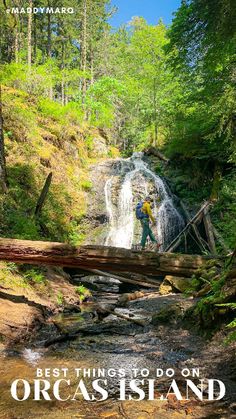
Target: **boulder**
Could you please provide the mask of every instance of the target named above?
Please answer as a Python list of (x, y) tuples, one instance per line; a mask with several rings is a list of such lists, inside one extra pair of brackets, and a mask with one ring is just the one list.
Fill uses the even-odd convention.
[(164, 323), (174, 322), (178, 319), (183, 317), (183, 311), (180, 305), (178, 304), (172, 304), (162, 309), (158, 312), (154, 314), (153, 314), (151, 323), (154, 325), (158, 325)]
[(186, 291), (187, 289), (191, 287), (191, 278), (180, 277), (172, 276), (169, 275), (165, 277), (164, 282), (171, 285), (173, 290), (177, 290), (182, 293)]
[(173, 292), (174, 292), (174, 290), (172, 286), (168, 281), (164, 279), (164, 280), (160, 286), (159, 289), (159, 293), (162, 295), (167, 295)]
[(108, 155), (108, 149), (106, 141), (103, 137), (96, 136), (98, 137), (93, 138), (93, 155), (95, 155), (97, 157), (103, 157)]

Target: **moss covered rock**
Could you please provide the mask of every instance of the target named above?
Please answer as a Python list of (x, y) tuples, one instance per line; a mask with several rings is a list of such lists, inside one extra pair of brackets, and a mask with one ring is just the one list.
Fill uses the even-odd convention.
[(166, 323), (175, 321), (180, 318), (182, 318), (183, 312), (181, 306), (178, 304), (172, 304), (162, 309), (158, 312), (154, 314), (153, 314), (151, 323), (155, 325), (161, 324), (162, 323)]

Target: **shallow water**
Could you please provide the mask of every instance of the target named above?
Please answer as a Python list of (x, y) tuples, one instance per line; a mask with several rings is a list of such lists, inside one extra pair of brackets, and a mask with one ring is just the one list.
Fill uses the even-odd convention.
[[(176, 331), (176, 335), (170, 336), (171, 331), (163, 327), (157, 328), (148, 324), (144, 328), (123, 320), (118, 319), (112, 315), (108, 316), (103, 322), (96, 325), (92, 319), (84, 318), (82, 313), (56, 316), (53, 320), (66, 327), (82, 326), (91, 327), (94, 332), (86, 335), (83, 333), (75, 340), (54, 345), (47, 349), (43, 348), (36, 339), (31, 346), (19, 347), (9, 350), (2, 349), (0, 353), (0, 386), (1, 390), (0, 413), (0, 418), (85, 418), (109, 417), (114, 418), (158, 418), (185, 417), (187, 406), (189, 411), (188, 417), (206, 417), (211, 414), (218, 415), (218, 411), (221, 407), (208, 405), (192, 400), (192, 405), (182, 403), (171, 408), (171, 401), (160, 401), (160, 394), (165, 393), (168, 389), (171, 379), (167, 377), (163, 377), (158, 380), (155, 392), (157, 399), (153, 401), (119, 401), (120, 376), (109, 377), (107, 371), (124, 369), (127, 379), (131, 377), (131, 371), (135, 369), (142, 370), (149, 369), (150, 373), (149, 378), (155, 378), (155, 373), (157, 368), (165, 369), (172, 368), (176, 371), (176, 378), (180, 383), (181, 390), (184, 382), (179, 373), (180, 369), (187, 365), (192, 368), (197, 367), (199, 361), (195, 361), (195, 353), (203, 344), (202, 339), (192, 335), (189, 331), (180, 329)], [(108, 382), (106, 388), (109, 394), (108, 400), (101, 402), (88, 402), (81, 400), (56, 401), (50, 388), (49, 392), (53, 400), (49, 401), (42, 400), (34, 401), (32, 393), (26, 401), (19, 402), (13, 399), (10, 392), (11, 383), (18, 377), (29, 381), (32, 390), (37, 368), (44, 370), (48, 368), (68, 369), (67, 379), (71, 378), (71, 385), (68, 393), (68, 385), (64, 387), (63, 398), (70, 394), (74, 394), (80, 378), (75, 376), (75, 368), (88, 369), (95, 369), (95, 376), (82, 378), (90, 396), (95, 394), (91, 387), (91, 381), (97, 378), (97, 368), (105, 369)], [(124, 314), (144, 318), (167, 304), (180, 301), (182, 297), (178, 296), (170, 296), (167, 298), (157, 297), (130, 303), (128, 308), (118, 310)], [(50, 381), (51, 388), (58, 377), (45, 378)], [(84, 311), (88, 312), (93, 309), (92, 305), (84, 305)], [(99, 333), (99, 327), (104, 327), (104, 332), (96, 334), (96, 326)], [(147, 381), (142, 388), (147, 393)]]

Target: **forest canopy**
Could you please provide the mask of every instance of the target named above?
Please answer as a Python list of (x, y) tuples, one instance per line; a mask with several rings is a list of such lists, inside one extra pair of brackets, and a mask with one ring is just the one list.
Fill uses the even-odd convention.
[[(151, 145), (162, 150), (180, 170), (175, 177), (181, 179), (176, 191), (185, 198), (183, 189), (196, 190), (197, 199), (221, 197), (218, 206), (229, 206), (231, 211), (235, 212), (235, 170), (236, 154), (235, 135), (236, 131), (235, 98), (235, 80), (236, 10), (232, 0), (183, 0), (175, 14), (171, 26), (166, 26), (161, 19), (154, 25), (148, 24), (143, 17), (135, 17), (128, 23), (117, 29), (111, 27), (109, 20), (116, 10), (109, 0), (66, 0), (62, 2), (50, 1), (50, 7), (73, 7), (74, 13), (60, 14), (32, 13), (6, 13), (6, 9), (16, 6), (15, 1), (7, 0), (0, 4), (1, 66), (1, 84), (33, 96), (38, 110), (45, 117), (72, 121), (78, 125), (83, 124), (103, 130), (111, 146), (118, 147), (124, 156), (130, 156), (134, 150), (143, 150)], [(36, 5), (33, 0), (23, 1), (17, 6), (25, 9)]]
[[(161, 145), (166, 144), (170, 153), (203, 158), (207, 155), (214, 159), (235, 161), (235, 149), (233, 140), (235, 127), (235, 33), (236, 13), (231, 0), (215, 0), (211, 2), (200, 0), (182, 1), (182, 5), (175, 14), (172, 24), (168, 29), (161, 20), (155, 25), (150, 25), (141, 17), (134, 17), (131, 22), (114, 31), (109, 24), (109, 18), (115, 11), (108, 0), (68, 0), (62, 5), (74, 8), (74, 14), (27, 13), (7, 14), (5, 9), (17, 6), (11, 1), (1, 3), (1, 48), (2, 82), (24, 90), (44, 99), (42, 103), (50, 108), (50, 100), (65, 106), (70, 103), (75, 107), (80, 118), (88, 120), (93, 125), (111, 130), (112, 141), (118, 142), (121, 148), (129, 150), (142, 147), (149, 143)], [(24, 8), (36, 6), (31, 0), (17, 5)], [(61, 6), (60, 2), (51, 2), (50, 6), (55, 8)]]

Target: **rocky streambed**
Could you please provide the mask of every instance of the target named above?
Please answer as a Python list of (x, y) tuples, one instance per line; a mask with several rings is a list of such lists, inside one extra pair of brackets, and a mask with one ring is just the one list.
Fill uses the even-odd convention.
[[(107, 288), (103, 285), (103, 291), (93, 291), (93, 299), (83, 304), (77, 312), (68, 309), (49, 318), (39, 331), (24, 346), (19, 344), (9, 349), (2, 347), (1, 355), (0, 378), (1, 391), (0, 418), (62, 418), (96, 418), (103, 417), (136, 419), (141, 418), (168, 418), (172, 417), (225, 418), (234, 417), (235, 411), (234, 399), (235, 395), (235, 368), (233, 346), (226, 349), (223, 343), (223, 332), (219, 332), (211, 342), (191, 331), (183, 320), (186, 310), (194, 304), (194, 300), (179, 294), (171, 294), (164, 296), (153, 290), (140, 290), (135, 293), (136, 299), (130, 300), (134, 292), (121, 296), (115, 282)], [(109, 395), (108, 400), (101, 402), (90, 402), (82, 400), (71, 401), (43, 400), (36, 402), (31, 397), (26, 401), (18, 402), (13, 400), (10, 394), (10, 383), (17, 378), (23, 378), (29, 381), (32, 387), (36, 369), (68, 368), (71, 372), (76, 368), (86, 369), (125, 370), (127, 377), (131, 379), (131, 370), (144, 371), (148, 369), (153, 379), (157, 369), (163, 370), (164, 374), (158, 378), (155, 390), (155, 400), (145, 400), (141, 401), (131, 400), (119, 401), (120, 378), (116, 375), (106, 377), (108, 381), (107, 387)], [(179, 401), (170, 394), (166, 400), (160, 400), (161, 395), (167, 392), (172, 379), (165, 374), (166, 370), (173, 369), (180, 391), (184, 393), (185, 380), (180, 371), (186, 368), (191, 371), (199, 368), (201, 378), (216, 378), (223, 381), (226, 387), (226, 396), (219, 402), (199, 401), (194, 395), (188, 400)], [(99, 315), (99, 307), (115, 309), (114, 314)], [(90, 390), (92, 378), (87, 376), (83, 380)], [(79, 380), (73, 379), (70, 390), (74, 392)], [(148, 384), (144, 383), (144, 391), (148, 398)], [(133, 320), (142, 320), (143, 325), (135, 324)], [(116, 314), (130, 318), (130, 321), (116, 316)], [(56, 336), (65, 336), (61, 341), (56, 341)], [(50, 383), (55, 382), (56, 378), (51, 376)], [(69, 335), (74, 336), (70, 340)]]
[[(166, 277), (159, 290), (140, 287), (133, 289), (113, 278), (108, 279), (100, 276), (85, 276), (81, 273), (58, 274), (52, 271), (47, 295), (30, 295), (26, 288), (23, 300), (6, 302), (9, 306), (0, 320), (3, 332), (7, 334), (10, 330), (18, 330), (25, 320), (24, 339), (19, 340), (21, 333), (8, 333), (9, 345), (1, 344), (0, 357), (0, 417), (8, 419), (22, 418), (118, 418), (136, 419), (203, 418), (236, 418), (235, 393), (236, 368), (235, 363), (235, 345), (224, 345), (225, 331), (220, 331), (210, 339), (199, 335), (194, 327), (195, 320), (188, 310), (195, 304), (195, 300), (180, 293), (186, 286), (186, 279), (173, 283), (173, 277)], [(160, 217), (161, 223), (156, 225), (156, 233), (164, 235), (167, 245), (182, 225), (181, 215), (176, 208), (174, 198), (162, 179), (152, 173), (142, 161), (122, 161), (105, 161), (91, 170), (92, 189), (89, 194), (88, 213), (84, 221), (90, 232), (87, 243), (131, 247), (129, 232), (132, 236), (133, 244), (137, 243), (140, 237), (140, 228), (133, 216), (136, 201), (143, 198), (147, 193), (155, 199), (160, 198), (154, 210)], [(84, 396), (72, 401), (64, 382), (65, 401), (55, 399), (35, 401), (32, 392), (37, 369), (48, 371), (51, 388), (58, 379), (49, 372), (54, 369), (68, 369), (71, 378), (70, 394), (74, 395), (79, 381), (73, 374), (74, 369), (94, 370), (96, 376), (84, 376), (84, 385), (92, 395), (91, 381), (96, 377), (98, 369), (105, 372), (109, 397), (101, 402), (84, 400)], [(175, 379), (182, 394), (186, 392), (186, 378), (180, 373), (184, 370), (199, 370), (200, 377), (194, 377), (193, 381), (198, 385), (200, 379), (220, 379), (226, 387), (226, 396), (220, 401), (208, 401), (208, 388), (203, 381), (203, 402), (192, 392), (190, 398), (179, 400), (172, 394), (161, 399), (168, 391), (171, 381)], [(120, 400), (120, 378), (116, 372), (124, 369), (127, 378), (132, 379), (131, 373), (135, 369), (140, 380), (142, 371), (148, 371), (150, 375), (146, 379), (156, 378), (154, 389), (152, 393), (148, 381), (143, 382), (144, 400), (137, 401), (137, 393), (127, 388), (125, 400)], [(31, 394), (25, 401), (15, 401), (10, 394), (10, 385), (17, 377), (29, 381)], [(87, 295), (83, 304), (79, 304), (79, 296), (75, 291), (81, 284), (91, 290), (92, 296)], [(167, 376), (167, 370), (174, 370), (174, 377)], [(28, 309), (32, 314), (32, 323), (28, 321)], [(156, 377), (156, 370), (163, 371), (163, 375)], [(3, 290), (15, 295), (17, 290)], [(37, 326), (32, 324), (36, 316)], [(106, 375), (108, 371), (113, 371), (113, 375)], [(22, 385), (19, 391), (23, 396)]]

